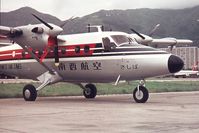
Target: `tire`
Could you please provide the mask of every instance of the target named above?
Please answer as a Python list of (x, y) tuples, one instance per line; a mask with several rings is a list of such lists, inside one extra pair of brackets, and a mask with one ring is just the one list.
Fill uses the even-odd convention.
[(85, 87), (84, 91), (83, 89), (83, 94), (85, 98), (90, 99), (95, 98), (97, 94), (97, 90), (95, 85), (91, 84), (87, 84)]
[(23, 88), (23, 97), (25, 101), (35, 101), (37, 97), (37, 93), (36, 89), (33, 85), (29, 84), (27, 85)]
[(133, 92), (133, 96), (134, 100), (138, 103), (144, 103), (148, 100), (149, 96), (148, 90), (143, 86), (139, 86), (140, 94), (138, 94), (138, 88), (136, 87)]

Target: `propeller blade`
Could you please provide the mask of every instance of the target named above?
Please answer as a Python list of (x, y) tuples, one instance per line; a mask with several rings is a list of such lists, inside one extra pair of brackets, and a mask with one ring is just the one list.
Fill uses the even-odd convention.
[(11, 31), (11, 27), (1, 26), (0, 27), (0, 35), (7, 36), (9, 35)]
[(58, 50), (58, 46), (56, 45), (54, 49), (55, 57), (55, 66), (59, 66), (59, 59)]
[(74, 16), (73, 16), (60, 25), (61, 29), (62, 28), (69, 22), (74, 20)]
[(55, 42), (54, 51), (55, 56), (54, 54), (55, 58), (55, 66), (59, 66), (59, 53), (58, 49), (59, 51), (57, 40), (57, 38), (55, 38)]
[(52, 30), (53, 28), (53, 27), (43, 20), (34, 14), (31, 14), (42, 23), (48, 27), (48, 28)]
[(132, 31), (144, 40), (146, 38), (138, 32), (131, 28), (131, 32)]
[(160, 24), (158, 24), (150, 31), (149, 36), (152, 36), (157, 29), (159, 28)]

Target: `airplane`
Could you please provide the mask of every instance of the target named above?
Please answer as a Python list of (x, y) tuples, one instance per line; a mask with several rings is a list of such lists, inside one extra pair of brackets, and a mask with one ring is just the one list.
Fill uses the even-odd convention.
[(37, 97), (37, 92), (47, 86), (59, 82), (67, 82), (75, 84), (82, 88), (84, 97), (90, 99), (95, 98), (97, 94), (97, 89), (94, 83), (107, 83), (114, 82), (116, 86), (122, 80), (128, 81), (135, 80), (141, 80), (133, 92), (133, 98), (138, 103), (144, 103), (148, 100), (149, 96), (148, 90), (145, 86), (145, 78), (179, 72), (183, 67), (184, 63), (182, 59), (165, 51), (160, 50), (147, 46), (139, 44), (128, 36), (129, 34), (122, 32), (117, 32), (113, 31), (109, 32), (97, 32), (63, 35), (59, 35), (63, 30), (61, 26), (55, 25), (51, 23), (48, 23), (34, 14), (31, 14), (41, 23), (37, 24), (14, 27), (0, 26), (0, 34), (7, 37), (15, 43), (9, 46), (0, 47), (0, 72), (8, 75), (17, 76), (20, 78), (24, 78), (38, 80), (42, 83), (37, 88), (31, 84), (25, 85), (23, 89), (23, 97), (25, 101), (35, 101)]
[(198, 67), (199, 61), (197, 61), (196, 64), (195, 63), (192, 67), (192, 70), (182, 70), (178, 72), (173, 74), (173, 75), (175, 78), (184, 77), (182, 78), (191, 77), (198, 77), (199, 75)]
[(174, 77), (177, 78), (181, 77), (186, 78), (187, 77), (198, 76), (199, 75), (199, 71), (193, 70), (182, 70), (176, 73), (174, 73)]

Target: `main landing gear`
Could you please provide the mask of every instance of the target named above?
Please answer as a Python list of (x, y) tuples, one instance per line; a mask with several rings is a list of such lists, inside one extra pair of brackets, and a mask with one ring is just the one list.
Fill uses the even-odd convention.
[(84, 85), (80, 83), (81, 84), (75, 84), (79, 86), (83, 89), (83, 94), (85, 98), (90, 99), (92, 99), (96, 97), (97, 93), (97, 89), (95, 85), (93, 84), (89, 84), (91, 83)]
[(62, 77), (56, 72), (50, 71), (52, 72), (48, 71), (44, 73), (38, 77), (37, 78), (41, 83), (42, 81), (42, 84), (36, 88), (31, 84), (26, 85), (23, 89), (23, 96), (25, 101), (35, 101), (37, 97), (37, 91), (41, 90), (42, 89), (46, 86), (50, 84), (56, 83), (57, 82), (62, 81)]
[(83, 89), (83, 94), (85, 98), (90, 99), (95, 98), (97, 94), (97, 89), (95, 85), (93, 84), (85, 84), (87, 85), (80, 84), (76, 84)]
[(25, 101), (35, 101), (37, 97), (37, 91), (35, 87), (33, 85), (29, 84), (27, 85), (23, 88), (23, 96)]
[(83, 94), (85, 98), (90, 99), (95, 98), (97, 94), (97, 90), (95, 85), (91, 84), (87, 84), (85, 87), (85, 89), (83, 89)]

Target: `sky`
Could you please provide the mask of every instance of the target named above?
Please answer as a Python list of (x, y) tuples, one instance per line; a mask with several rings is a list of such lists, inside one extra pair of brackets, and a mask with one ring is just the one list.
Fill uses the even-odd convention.
[(81, 17), (98, 11), (103, 9), (105, 10), (120, 9), (124, 10), (129, 9), (148, 8), (159, 9), (178, 9), (196, 6), (199, 5), (199, 0), (0, 0), (0, 12), (6, 12), (10, 11), (15, 10), (22, 7), (28, 6), (37, 10), (40, 12), (50, 14), (62, 20), (64, 20), (68, 19), (73, 16), (76, 17)]

